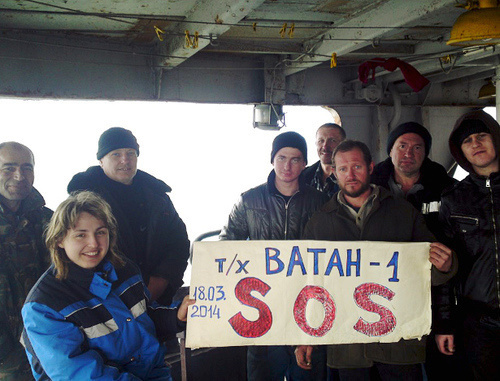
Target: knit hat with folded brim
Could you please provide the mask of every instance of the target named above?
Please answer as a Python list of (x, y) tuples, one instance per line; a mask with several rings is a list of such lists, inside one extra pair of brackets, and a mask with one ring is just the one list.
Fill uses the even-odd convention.
[(307, 165), (307, 145), (305, 139), (299, 134), (295, 132), (291, 132), (286, 132), (279, 135), (274, 139), (272, 146), (271, 159), (271, 163), (273, 163), (274, 158), (277, 152), (281, 149), (287, 147), (295, 148), (301, 151), (304, 160)]
[(432, 138), (429, 132), (425, 127), (418, 123), (414, 122), (409, 122), (401, 124), (392, 131), (389, 134), (387, 142), (387, 154), (390, 155), (391, 150), (396, 140), (402, 135), (409, 133), (414, 133), (422, 137), (424, 141), (425, 145), (425, 149), (426, 157), (428, 156), (432, 145)]
[(116, 150), (116, 149), (129, 148), (135, 149), (137, 153), (137, 156), (139, 156), (139, 145), (135, 137), (132, 132), (126, 129), (119, 127), (113, 127), (103, 132), (99, 139), (98, 145), (97, 158), (99, 160), (110, 152)]

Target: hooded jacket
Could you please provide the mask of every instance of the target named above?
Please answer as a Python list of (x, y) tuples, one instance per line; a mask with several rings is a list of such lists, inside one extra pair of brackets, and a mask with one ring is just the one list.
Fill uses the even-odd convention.
[[(450, 136), (449, 143), (451, 152), (458, 164), (469, 172), (468, 176), (443, 194), (440, 216), (449, 246), (455, 250), (459, 258), (458, 288), (458, 304), (466, 313), (485, 314), (499, 319), (500, 305), (500, 269), (499, 260), (500, 252), (500, 173), (496, 172), (487, 177), (477, 175), (465, 157), (461, 149), (454, 141), (453, 137), (464, 121), (468, 119), (476, 119), (482, 121), (490, 131), (497, 151), (497, 157), (500, 144), (500, 128), (493, 118), (482, 111), (475, 111), (466, 114), (458, 120)], [(441, 318), (446, 320), (451, 317), (446, 315)]]
[(285, 240), (300, 239), (305, 225), (314, 212), (320, 208), (329, 199), (326, 195), (305, 184), (301, 175), (299, 179), (299, 191), (287, 201), (277, 190), (275, 184), (275, 173), (273, 169), (268, 177), (268, 181), (257, 187), (244, 192), (231, 211), (227, 224), (223, 229), (220, 236), (220, 240)]
[(450, 152), (460, 166), (471, 174), (475, 173), (471, 164), (465, 157), (460, 146), (455, 145), (453, 138), (458, 129), (460, 128), (464, 121), (473, 119), (482, 121), (489, 129), (493, 139), (497, 152), (499, 151), (500, 143), (500, 135), (498, 123), (488, 114), (481, 110), (473, 111), (465, 114), (457, 120), (451, 134), (450, 133), (449, 144)]
[[(182, 280), (189, 256), (189, 243), (185, 225), (177, 213), (169, 197), (166, 193), (172, 191), (168, 185), (145, 172), (138, 170), (133, 180), (133, 184), (129, 186), (121, 184), (108, 178), (100, 166), (93, 166), (82, 172), (75, 175), (68, 185), (68, 193), (80, 190), (89, 190), (97, 193), (108, 202), (118, 223), (118, 247), (121, 252), (139, 266), (146, 285), (152, 275), (168, 280), (169, 284), (165, 292), (158, 300), (162, 304), (170, 304), (172, 296), (182, 284)], [(129, 201), (130, 206), (141, 219), (140, 224), (135, 221), (136, 227), (130, 220), (129, 210), (124, 210), (124, 205)], [(132, 186), (138, 191), (132, 200), (126, 200), (125, 192), (133, 191)], [(146, 234), (146, 245), (143, 249), (140, 244), (139, 234)]]

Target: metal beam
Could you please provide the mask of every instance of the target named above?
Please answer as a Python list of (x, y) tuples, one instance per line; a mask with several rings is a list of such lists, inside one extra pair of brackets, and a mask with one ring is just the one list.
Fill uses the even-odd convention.
[(303, 49), (300, 44), (292, 41), (287, 41), (284, 43), (278, 43), (272, 44), (268, 43), (264, 45), (259, 44), (251, 41), (241, 40), (238, 42), (227, 41), (226, 39), (220, 39), (212, 46), (207, 46), (202, 53), (224, 53), (247, 54), (274, 54), (278, 55), (291, 54), (299, 54), (303, 53)]
[(438, 73), (426, 76), (433, 84), (437, 83), (453, 81), (454, 80), (466, 80), (466, 78), (469, 78), (478, 74), (485, 73), (484, 78), (490, 77), (493, 75), (488, 72), (494, 72), (494, 67), (489, 65), (487, 66), (480, 66), (472, 68), (468, 67), (463, 67), (454, 69), (449, 74), (443, 73)]
[[(437, 58), (414, 64), (414, 66), (421, 74), (426, 75), (430, 73), (436, 73), (443, 74), (447, 72), (453, 73), (453, 68), (457, 68), (463, 65), (470, 64), (474, 62), (478, 62), (482, 65), (491, 65), (491, 69), (493, 69), (500, 58), (500, 52), (496, 52), (494, 47), (485, 47), (481, 49), (463, 53), (464, 54), (457, 54), (456, 57), (451, 57), (452, 62), (449, 64), (445, 64), (441, 65), (439, 58)], [(388, 83), (403, 80), (404, 78), (400, 70), (392, 72), (385, 71), (376, 74), (376, 78), (382, 78), (384, 82)]]
[[(210, 35), (219, 36), (229, 30), (231, 24), (236, 24), (246, 16), (253, 10), (261, 5), (265, 0), (209, 1), (199, 0), (193, 7), (184, 22), (176, 24), (173, 31), (183, 33), (187, 30), (192, 36), (196, 32), (201, 35)], [(206, 39), (199, 39), (197, 48), (186, 48), (185, 43), (185, 37), (172, 37), (158, 45), (159, 54), (171, 57), (163, 59), (160, 64), (167, 68), (172, 68), (177, 66), (210, 44), (210, 41)], [(208, 24), (192, 23), (190, 21), (199, 21), (201, 20), (206, 21)]]
[(284, 22), (294, 22), (298, 24), (300, 23), (307, 22), (332, 23), (338, 20), (339, 16), (337, 15), (325, 12), (311, 11), (300, 12), (292, 10), (283, 9), (283, 5), (280, 5), (280, 9), (275, 11), (270, 9), (269, 5), (264, 9), (252, 12), (246, 20), (250, 22), (265, 22), (274, 21), (283, 23)]
[[(362, 14), (344, 23), (336, 25), (341, 28), (334, 28), (324, 34), (329, 40), (323, 40), (319, 46), (313, 51), (318, 55), (314, 57), (305, 56), (301, 61), (297, 62), (297, 66), (292, 65), (286, 69), (286, 76), (319, 64), (319, 61), (327, 61), (332, 53), (336, 53), (338, 57), (351, 52), (370, 45), (374, 39), (381, 38), (387, 38), (395, 34), (400, 33), (398, 27), (409, 26), (414, 26), (418, 22), (422, 22), (421, 18), (433, 13), (441, 10), (446, 7), (451, 7), (455, 5), (455, 0), (426, 0), (412, 1), (390, 0), (377, 8)], [(374, 25), (376, 28), (366, 28)]]
[(387, 55), (392, 57), (396, 55), (407, 55), (409, 56), (415, 54), (415, 49), (414, 44), (392, 43), (382, 43), (377, 46), (373, 46), (371, 45), (355, 51), (345, 54), (345, 56), (350, 57), (364, 57), (369, 56), (378, 57), (381, 55)]

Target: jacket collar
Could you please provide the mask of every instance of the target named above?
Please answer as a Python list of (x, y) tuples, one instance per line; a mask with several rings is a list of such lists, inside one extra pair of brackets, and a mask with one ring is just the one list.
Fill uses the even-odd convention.
[(478, 175), (474, 172), (472, 172), (468, 176), (473, 183), (481, 187), (485, 187), (486, 180), (488, 179), (492, 182), (491, 186), (496, 185), (500, 185), (500, 172), (496, 172), (492, 173), (487, 177)]
[[(273, 169), (268, 176), (267, 181), (267, 185), (268, 189), (271, 194), (280, 194), (280, 193), (276, 187), (275, 183), (276, 175), (275, 171)], [(304, 179), (303, 173), (301, 173), (299, 177), (299, 192), (304, 192), (304, 188), (306, 185)]]
[[(88, 168), (85, 172), (81, 172), (75, 175), (70, 182), (67, 189), (69, 193), (79, 190), (87, 189), (94, 190), (99, 189), (103, 186), (103, 181), (114, 181), (107, 177), (100, 166), (93, 166)], [(171, 187), (162, 181), (143, 171), (137, 170), (136, 176), (133, 178), (134, 183), (138, 183), (144, 188), (152, 190), (153, 193), (164, 194), (172, 191)]]
[[(16, 214), (19, 215), (24, 215), (34, 210), (37, 210), (45, 206), (45, 201), (41, 194), (33, 187), (32, 190), (26, 199), (22, 200), (19, 208)], [(10, 209), (9, 209), (0, 202), (0, 213), (4, 214), (11, 213)]]
[[(329, 213), (335, 212), (336, 214), (342, 207), (342, 205), (338, 199), (341, 191), (340, 190), (336, 197), (332, 197), (321, 209), (323, 211)], [(394, 198), (391, 192), (383, 187), (377, 185), (371, 184), (371, 186), (378, 190), (378, 197), (379, 203), (376, 204), (382, 203), (385, 199), (390, 198)]]
[[(438, 163), (435, 162), (426, 157), (424, 160), (420, 169), (420, 177), (416, 184), (422, 184), (425, 189), (442, 188), (442, 179), (450, 179), (448, 185), (451, 185), (453, 182), (446, 172), (445, 168)], [(373, 177), (378, 177), (379, 181), (376, 182), (379, 184), (384, 184), (385, 187), (388, 187), (390, 177), (394, 177), (394, 166), (390, 157), (377, 165), (377, 174)]]
[(86, 289), (91, 293), (99, 298), (104, 299), (108, 296), (112, 288), (112, 283), (118, 279), (114, 266), (108, 260), (103, 260), (97, 267), (96, 269), (85, 269), (71, 262), (69, 263), (68, 270), (68, 280), (73, 283), (77, 283), (81, 287)]

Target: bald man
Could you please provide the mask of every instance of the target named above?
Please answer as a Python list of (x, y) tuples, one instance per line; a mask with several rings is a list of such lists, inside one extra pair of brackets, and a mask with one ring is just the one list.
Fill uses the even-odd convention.
[(31, 288), (49, 265), (48, 255), (43, 240), (43, 232), (53, 212), (45, 207), (45, 201), (38, 191), (33, 187), (34, 179), (34, 156), (29, 148), (17, 142), (0, 143), (0, 327), (0, 380), (32, 380), (30, 368), (23, 348), (19, 341), (23, 327), (21, 313), (25, 299)]

